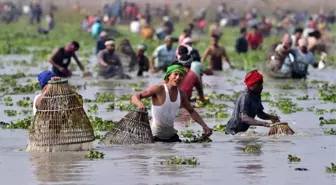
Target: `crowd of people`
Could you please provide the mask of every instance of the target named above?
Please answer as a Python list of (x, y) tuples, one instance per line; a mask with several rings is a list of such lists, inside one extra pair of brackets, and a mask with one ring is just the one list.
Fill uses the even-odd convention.
[[(163, 83), (133, 95), (132, 102), (141, 109), (147, 109), (140, 99), (152, 97), (152, 105), (153, 121), (152, 130), (156, 141), (162, 141), (171, 142), (180, 141), (173, 128), (173, 124), (177, 111), (180, 106), (185, 108), (194, 120), (202, 126), (207, 136), (211, 135), (212, 131), (193, 108), (190, 102), (195, 87), (202, 102), (204, 98), (202, 75), (213, 75), (217, 71), (223, 71), (223, 60), (227, 63), (230, 68), (234, 70), (234, 64), (220, 40), (224, 33), (223, 28), (227, 26), (233, 26), (240, 30), (235, 46), (236, 52), (240, 54), (246, 53), (252, 50), (268, 51), (265, 63), (266, 74), (276, 78), (307, 78), (309, 65), (322, 69), (325, 65), (325, 59), (327, 51), (324, 42), (334, 39), (329, 34), (329, 24), (335, 23), (335, 15), (322, 13), (310, 16), (305, 13), (290, 12), (279, 9), (273, 17), (278, 20), (276, 24), (269, 18), (260, 14), (257, 9), (253, 9), (245, 14), (241, 14), (223, 4), (219, 6), (216, 15), (216, 22), (208, 26), (206, 10), (202, 8), (189, 24), (185, 24), (185, 28), (178, 38), (171, 36), (175, 33), (174, 20), (171, 16), (169, 6), (165, 5), (161, 14), (162, 21), (159, 28), (154, 29), (152, 25), (152, 17), (151, 8), (148, 3), (143, 14), (135, 3), (126, 3), (122, 6), (121, 1), (117, 1), (112, 5), (105, 5), (103, 15), (86, 16), (81, 25), (82, 31), (89, 32), (96, 41), (94, 54), (97, 58), (99, 69), (98, 75), (104, 78), (130, 79), (134, 70), (137, 76), (143, 76), (145, 72), (155, 73), (160, 72), (165, 73)], [(257, 71), (253, 71), (246, 74), (245, 83), (248, 89), (240, 95), (236, 103), (236, 107), (228, 124), (228, 132), (234, 134), (248, 130), (249, 125), (269, 126), (269, 123), (255, 120), (255, 115), (266, 120), (279, 121), (279, 117), (266, 114), (261, 103), (260, 94), (262, 90), (263, 76)], [(67, 45), (56, 49), (50, 58), (52, 70), (38, 80), (45, 82), (46, 78), (56, 76), (66, 78), (73, 76), (69, 67), (72, 57), (83, 73), (88, 74), (75, 53), (81, 48), (77, 41), (73, 41)], [(129, 32), (140, 35), (145, 40), (156, 39), (165, 42), (156, 47), (149, 57), (146, 52), (148, 47), (144, 44), (139, 44), (134, 51), (131, 41), (125, 38), (118, 43), (106, 30), (118, 17), (129, 21)], [(210, 45), (202, 52), (193, 47), (195, 34), (204, 34), (205, 28), (209, 28)], [(274, 47), (265, 49), (263, 45), (263, 39), (275, 33), (280, 35), (284, 29), (282, 41), (274, 43)], [(32, 6), (32, 17), (31, 22), (39, 22), (42, 12)], [(48, 31), (52, 30), (55, 25), (53, 14), (48, 14)], [(315, 62), (315, 53), (322, 53), (320, 62)], [(204, 65), (209, 57), (209, 66)]]

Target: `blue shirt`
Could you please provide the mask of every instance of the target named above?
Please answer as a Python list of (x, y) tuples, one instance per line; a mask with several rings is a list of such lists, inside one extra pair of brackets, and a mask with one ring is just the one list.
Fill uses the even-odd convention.
[(166, 44), (165, 44), (156, 48), (152, 56), (155, 57), (155, 67), (157, 68), (164, 67), (169, 65), (174, 61), (176, 49), (172, 47), (170, 50), (167, 49)]
[(99, 23), (95, 22), (92, 26), (91, 31), (91, 35), (95, 37), (98, 37), (102, 30), (102, 25)]
[(309, 51), (306, 53), (301, 52), (300, 50), (295, 48), (291, 50), (291, 54), (292, 56), (288, 56), (285, 60), (284, 64), (282, 65), (281, 72), (286, 73), (293, 71), (291, 72), (297, 73), (302, 75), (306, 75), (308, 73), (308, 69), (309, 65), (315, 65), (316, 62), (315, 61), (314, 55), (310, 52)]

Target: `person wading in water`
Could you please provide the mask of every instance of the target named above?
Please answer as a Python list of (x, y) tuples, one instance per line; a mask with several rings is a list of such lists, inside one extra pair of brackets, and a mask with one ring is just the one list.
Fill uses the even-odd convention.
[(152, 110), (153, 121), (151, 125), (151, 129), (154, 137), (154, 141), (159, 142), (181, 142), (178, 135), (176, 133), (174, 128), (174, 124), (175, 118), (180, 106), (185, 108), (189, 113), (192, 119), (203, 127), (206, 136), (210, 136), (212, 134), (212, 130), (206, 125), (198, 113), (194, 109), (190, 103), (187, 96), (184, 92), (179, 89), (179, 86), (183, 79), (186, 74), (185, 68), (181, 64), (177, 63), (172, 63), (168, 68), (164, 79), (169, 81), (160, 85), (156, 85), (152, 86), (145, 90), (139, 93), (133, 94), (132, 99), (132, 103), (136, 105), (139, 109), (145, 111), (146, 109), (145, 105), (141, 101), (141, 99), (151, 97), (152, 101), (151, 112)]
[(280, 122), (279, 117), (275, 115), (275, 116), (268, 114), (264, 112), (264, 108), (261, 101), (261, 93), (263, 89), (263, 77), (258, 71), (254, 70), (247, 74), (244, 81), (247, 87), (247, 88), (238, 98), (235, 104), (235, 108), (232, 114), (232, 118), (228, 121), (227, 128), (227, 132), (234, 135), (239, 132), (245, 132), (251, 125), (260, 126), (270, 127), (270, 123), (265, 122), (256, 120), (255, 115), (262, 119), (266, 120), (270, 120), (273, 122)]
[(211, 69), (217, 71), (221, 71), (223, 70), (222, 65), (222, 59), (223, 57), (228, 64), (229, 64), (230, 68), (234, 68), (231, 63), (228, 57), (224, 48), (218, 45), (219, 37), (216, 35), (212, 35), (211, 38), (211, 43), (212, 45), (208, 47), (203, 55), (201, 60), (203, 64), (205, 62), (209, 54), (210, 56), (210, 63)]
[(50, 59), (50, 63), (52, 64), (52, 70), (57, 76), (62, 77), (71, 77), (72, 75), (71, 69), (70, 71), (68, 68), (69, 64), (70, 66), (71, 58), (74, 58), (77, 64), (81, 70), (84, 74), (84, 75), (88, 75), (88, 73), (84, 73), (84, 68), (80, 61), (79, 62), (77, 55), (74, 53), (79, 50), (80, 46), (77, 41), (73, 41), (65, 47), (62, 47), (55, 50), (52, 55)]

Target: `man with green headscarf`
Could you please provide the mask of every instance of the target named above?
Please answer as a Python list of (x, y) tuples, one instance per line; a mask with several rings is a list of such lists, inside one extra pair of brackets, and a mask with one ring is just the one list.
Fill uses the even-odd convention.
[(135, 93), (132, 97), (132, 103), (136, 105), (140, 110), (146, 110), (145, 106), (140, 99), (152, 97), (152, 104), (151, 108), (152, 114), (153, 119), (151, 125), (151, 129), (154, 137), (154, 141), (159, 142), (181, 142), (174, 128), (174, 123), (177, 112), (180, 107), (184, 107), (189, 113), (192, 119), (203, 127), (206, 136), (210, 136), (212, 134), (212, 130), (206, 125), (198, 113), (194, 109), (190, 103), (188, 98), (186, 94), (178, 88), (183, 79), (186, 74), (186, 71), (182, 64), (176, 63), (172, 63), (167, 69), (166, 76), (165, 74), (164, 79), (167, 83), (152, 86), (145, 90), (139, 93)]

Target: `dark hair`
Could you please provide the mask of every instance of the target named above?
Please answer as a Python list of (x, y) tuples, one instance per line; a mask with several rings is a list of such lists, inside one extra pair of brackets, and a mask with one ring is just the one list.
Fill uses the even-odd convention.
[(217, 39), (215, 40), (219, 40), (219, 36), (215, 34), (212, 34), (211, 37)]
[(184, 55), (188, 54), (188, 48), (186, 46), (182, 45), (178, 47), (178, 54), (180, 55)]
[(192, 67), (191, 66), (192, 60), (192, 56), (187, 54), (184, 54), (180, 56), (179, 60), (182, 65), (188, 68)]
[(76, 41), (72, 41), (71, 43), (76, 49), (80, 49), (80, 44)]
[(320, 39), (321, 37), (321, 33), (317, 30), (314, 31), (308, 34), (308, 36), (313, 37), (317, 38), (315, 39)]
[(246, 28), (241, 28), (240, 31), (240, 33), (246, 33)]
[(181, 65), (180, 61), (179, 63), (178, 60), (173, 61), (169, 66), (168, 64), (168, 67), (174, 65), (179, 65), (184, 67), (182, 63)]
[(186, 28), (182, 31), (185, 33), (189, 33), (190, 31), (190, 29), (188, 28)]
[(303, 33), (303, 29), (301, 28), (296, 28), (295, 31), (295, 33)]
[(255, 25), (251, 27), (254, 29), (258, 29), (258, 27), (259, 26)]

